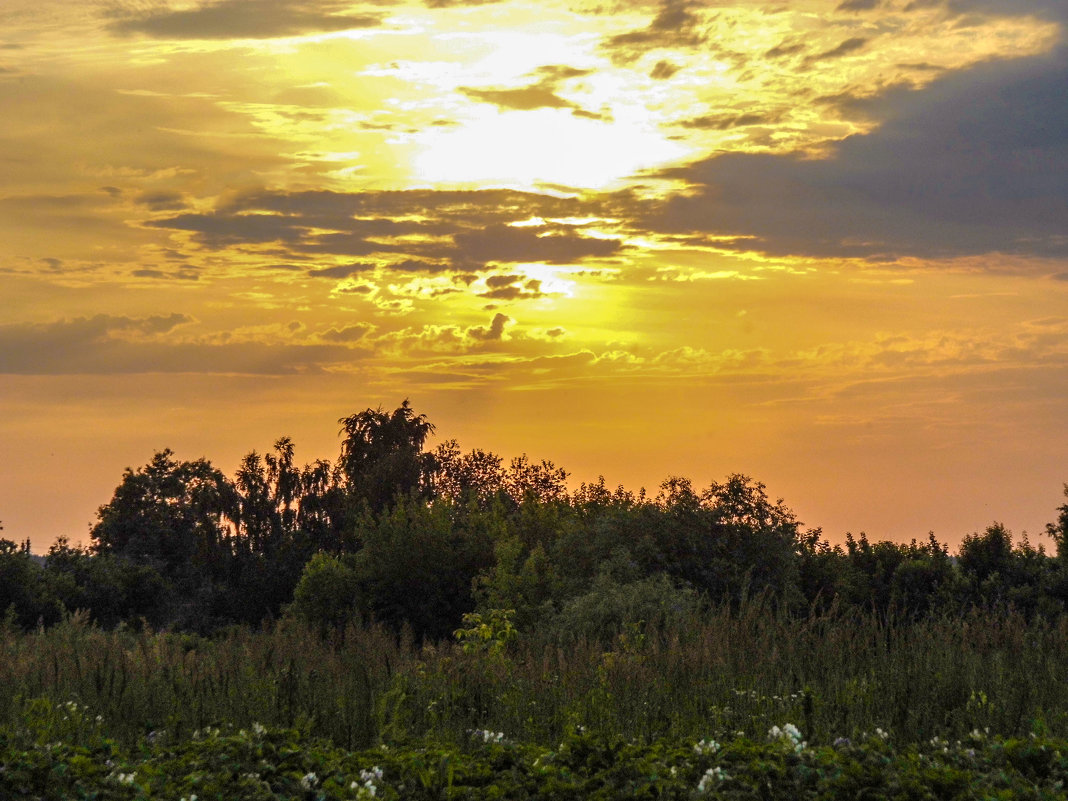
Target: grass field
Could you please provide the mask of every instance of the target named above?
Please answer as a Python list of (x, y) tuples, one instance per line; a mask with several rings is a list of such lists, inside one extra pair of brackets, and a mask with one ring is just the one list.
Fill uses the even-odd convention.
[(605, 736), (647, 743), (663, 738), (748, 737), (761, 740), (772, 726), (793, 722), (811, 744), (825, 744), (879, 729), (891, 732), (898, 743), (923, 743), (935, 736), (954, 741), (977, 729), (1006, 737), (1068, 736), (1068, 622), (1027, 622), (1011, 613), (936, 619), (896, 627), (866, 615), (833, 613), (801, 620), (778, 615), (753, 602), (740, 612), (708, 611), (667, 630), (631, 627), (612, 642), (550, 641), (531, 632), (501, 650), (464, 647), (452, 642), (420, 647), (379, 627), (354, 627), (325, 640), (289, 619), (261, 632), (240, 628), (211, 639), (182, 634), (100, 630), (75, 617), (48, 630), (25, 634), (5, 629), (0, 657), (0, 726), (18, 726), (29, 703), (42, 697), (58, 704), (72, 701), (100, 716), (101, 735), (129, 744), (157, 730), (179, 740), (208, 726), (299, 728), (340, 748), (354, 749), (424, 740), (461, 745), (474, 729), (501, 731), (516, 742), (550, 746), (579, 725)]

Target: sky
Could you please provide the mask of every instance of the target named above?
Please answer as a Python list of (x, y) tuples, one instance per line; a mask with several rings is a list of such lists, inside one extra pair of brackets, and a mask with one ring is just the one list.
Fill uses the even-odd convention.
[(951, 545), (997, 521), (1035, 542), (1062, 502), (1068, 464), (1068, 5), (1061, 0), (365, 0), (3, 0), (0, 12), (0, 537), (29, 540), (40, 553), (60, 534), (80, 542), (123, 474), (168, 447), (181, 459), (207, 458), (231, 476), (243, 454), (292, 436), (300, 463), (338, 455), (338, 419), (364, 409), (409, 402), (459, 446), (552, 461), (582, 480), (655, 490), (668, 476), (688, 476), (699, 489), (736, 472), (751, 476), (833, 543), (850, 533), (903, 542), (933, 533)]

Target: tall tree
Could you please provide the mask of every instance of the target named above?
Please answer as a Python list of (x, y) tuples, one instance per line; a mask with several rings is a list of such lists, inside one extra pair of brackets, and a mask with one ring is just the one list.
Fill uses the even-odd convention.
[(187, 573), (193, 568), (221, 567), (220, 562), (230, 551), (231, 524), (238, 518), (238, 497), (233, 485), (205, 459), (177, 462), (169, 448), (156, 453), (148, 464), (136, 470), (127, 469), (110, 502), (98, 509), (98, 521), (91, 531), (92, 550), (99, 554), (114, 554), (142, 563), (154, 565), (170, 576)]
[(406, 398), (400, 407), (388, 414), (382, 408), (365, 410), (339, 420), (343, 439), (338, 466), (350, 492), (355, 499), (365, 501), (373, 511), (382, 511), (398, 497), (416, 493), (430, 496), (435, 463), (433, 454), (423, 452), (423, 445), (436, 428), (422, 415), (416, 415)]

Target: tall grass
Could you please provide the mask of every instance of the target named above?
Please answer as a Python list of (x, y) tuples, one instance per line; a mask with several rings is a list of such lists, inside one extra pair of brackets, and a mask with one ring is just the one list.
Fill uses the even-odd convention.
[(353, 626), (328, 641), (288, 619), (261, 633), (239, 628), (211, 640), (190, 635), (95, 629), (77, 616), (48, 630), (24, 634), (8, 628), (0, 632), (0, 726), (16, 726), (32, 699), (46, 697), (57, 703), (74, 701), (102, 717), (106, 734), (130, 742), (154, 731), (180, 738), (204, 726), (265, 724), (300, 727), (351, 748), (427, 736), (456, 743), (468, 740), (472, 729), (499, 731), (513, 739), (551, 745), (576, 725), (627, 738), (731, 736), (738, 731), (761, 739), (772, 725), (794, 722), (812, 743), (883, 729), (902, 742), (961, 737), (976, 728), (1007, 736), (1036, 732), (1068, 737), (1068, 621), (1028, 623), (1011, 612), (893, 624), (863, 614), (831, 612), (801, 620), (778, 614), (754, 600), (738, 611), (715, 610), (670, 627), (632, 627), (611, 643), (529, 633), (500, 654), (467, 653), (452, 642), (420, 647), (377, 626)]

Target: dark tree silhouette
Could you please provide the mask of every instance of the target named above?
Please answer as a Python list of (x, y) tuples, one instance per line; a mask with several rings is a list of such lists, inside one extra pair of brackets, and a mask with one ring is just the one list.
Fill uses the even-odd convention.
[(348, 489), (356, 499), (365, 501), (373, 511), (382, 511), (398, 497), (416, 493), (429, 497), (435, 464), (433, 455), (422, 451), (426, 440), (436, 429), (424, 415), (415, 415), (407, 399), (392, 413), (370, 408), (339, 420), (344, 438), (338, 465)]
[(98, 509), (98, 523), (91, 529), (92, 550), (99, 554), (112, 554), (138, 562), (157, 566), (167, 575), (186, 573), (191, 568), (210, 569), (231, 551), (232, 522), (237, 519), (239, 511), (238, 497), (232, 483), (206, 460), (175, 461), (171, 450), (158, 451), (147, 465), (134, 471), (128, 467), (110, 502)]

